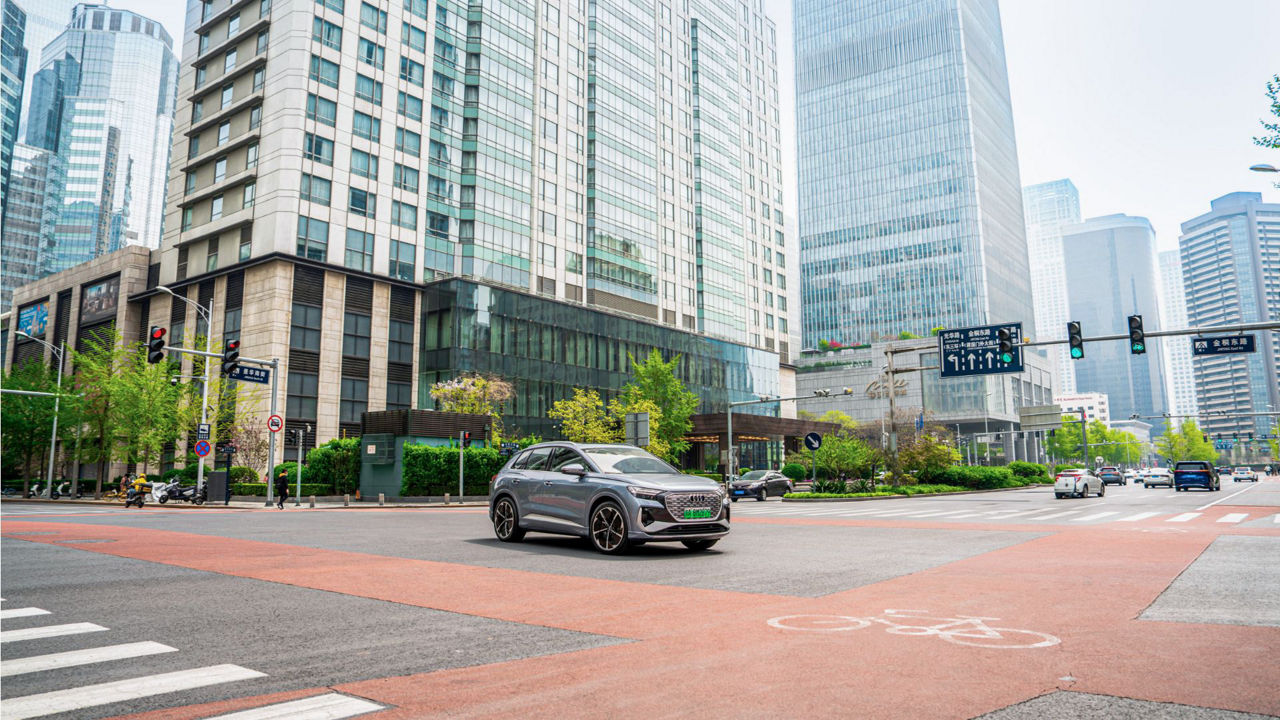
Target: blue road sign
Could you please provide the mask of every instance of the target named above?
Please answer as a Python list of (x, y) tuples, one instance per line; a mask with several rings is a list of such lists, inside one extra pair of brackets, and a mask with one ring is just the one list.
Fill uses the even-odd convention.
[(200, 457), (206, 457), (210, 452), (211, 448), (209, 442), (206, 440), (202, 440), (197, 442), (194, 449), (196, 454)]
[(1209, 338), (1193, 338), (1193, 356), (1200, 356), (1226, 354), (1251, 353), (1256, 352), (1255, 336), (1250, 334), (1215, 337)]
[(262, 384), (269, 384), (270, 380), (270, 370), (267, 368), (263, 368), (240, 365), (236, 370), (229, 375), (230, 379), (257, 383)]
[[(1022, 337), (1021, 323), (1005, 323), (1005, 324), (940, 331), (938, 336), (939, 344), (941, 378), (949, 378), (1004, 373), (1021, 373), (1024, 369), (1021, 351)], [(1002, 362), (998, 352), (1000, 342), (998, 334), (1001, 329), (1009, 330), (1012, 346), (1012, 362)]]
[(804, 443), (807, 448), (812, 451), (818, 450), (822, 444), (822, 435), (816, 432), (809, 432), (804, 438)]

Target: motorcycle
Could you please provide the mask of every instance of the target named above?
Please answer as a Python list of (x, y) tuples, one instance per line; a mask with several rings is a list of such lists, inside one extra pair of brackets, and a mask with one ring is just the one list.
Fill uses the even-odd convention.
[(127, 508), (135, 504), (140, 510), (144, 505), (146, 496), (149, 490), (144, 483), (136, 483), (130, 486), (126, 494), (125, 507)]
[[(71, 498), (71, 483), (68, 481), (64, 481), (55, 489), (50, 491), (50, 498), (55, 500), (64, 497)], [(83, 499), (83, 491), (78, 488), (74, 499)]]
[(153, 489), (153, 496), (157, 502), (164, 504), (169, 500), (192, 502), (197, 505), (202, 505), (207, 499), (207, 488), (203, 486), (191, 486), (183, 487), (178, 480), (164, 485), (160, 485)]

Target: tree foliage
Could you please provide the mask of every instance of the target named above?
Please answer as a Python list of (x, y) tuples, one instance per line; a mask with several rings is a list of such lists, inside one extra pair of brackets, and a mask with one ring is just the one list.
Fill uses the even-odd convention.
[(439, 410), (449, 412), (484, 415), (491, 417), (491, 427), (494, 443), (502, 439), (502, 412), (505, 404), (514, 394), (513, 386), (508, 382), (496, 377), (486, 377), (478, 374), (460, 376), (451, 380), (437, 382), (431, 386), (430, 395)]
[[(0, 425), (3, 429), (3, 470), (6, 477), (29, 479), (40, 476), (43, 459), (48, 450), (55, 405), (53, 398), (13, 395), (6, 395), (0, 406)], [(57, 378), (47, 366), (35, 359), (12, 369), (3, 379), (3, 388), (39, 392), (55, 392)]]
[(1177, 430), (1172, 427), (1167, 428), (1164, 434), (1155, 441), (1157, 452), (1171, 464), (1186, 460), (1196, 460), (1217, 461), (1219, 453), (1205, 437), (1194, 420), (1185, 420)]
[(644, 398), (616, 398), (606, 407), (596, 391), (575, 389), (573, 398), (557, 401), (548, 412), (548, 418), (559, 421), (562, 434), (568, 441), (586, 443), (621, 443), (625, 441), (625, 418), (628, 413), (650, 413), (650, 443), (644, 446), (649, 452), (665, 459), (672, 459), (671, 446), (655, 432), (663, 417), (662, 410), (651, 400)]
[(947, 443), (947, 436), (944, 429), (942, 432), (923, 432), (898, 447), (898, 454), (902, 469), (913, 474), (930, 471), (937, 471), (960, 462), (960, 453)]
[(692, 429), (691, 416), (697, 409), (700, 400), (697, 395), (686, 389), (675, 373), (683, 356), (678, 355), (667, 361), (663, 361), (661, 353), (654, 348), (646, 360), (640, 361), (628, 353), (632, 371), (632, 380), (620, 390), (619, 407), (632, 408), (627, 412), (644, 412), (638, 409), (647, 400), (658, 410), (656, 417), (651, 410), (650, 421), (650, 431), (651, 441), (664, 448), (664, 452), (650, 451), (668, 460), (673, 460), (686, 451), (690, 444), (682, 438)]
[(1259, 120), (1261, 124), (1267, 133), (1253, 138), (1254, 143), (1262, 147), (1273, 149), (1280, 149), (1280, 74), (1276, 74), (1272, 79), (1267, 81), (1265, 94), (1270, 102), (1269, 111), (1275, 121)]

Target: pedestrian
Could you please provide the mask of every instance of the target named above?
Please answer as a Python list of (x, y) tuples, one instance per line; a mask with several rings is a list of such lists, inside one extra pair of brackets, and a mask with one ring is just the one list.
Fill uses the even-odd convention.
[(284, 503), (288, 496), (288, 477), (286, 471), (281, 471), (278, 475), (275, 481), (275, 490), (277, 497), (277, 505), (278, 509), (283, 509)]

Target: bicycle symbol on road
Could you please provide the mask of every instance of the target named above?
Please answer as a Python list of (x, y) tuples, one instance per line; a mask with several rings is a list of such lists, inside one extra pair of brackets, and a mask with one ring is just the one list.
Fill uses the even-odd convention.
[(773, 618), (767, 621), (769, 625), (778, 629), (817, 632), (842, 632), (863, 629), (875, 623), (885, 625), (888, 633), (897, 635), (934, 636), (955, 644), (996, 649), (1023, 649), (1047, 647), (1059, 644), (1060, 638), (1037, 631), (988, 626), (985, 621), (994, 621), (1000, 618), (961, 615), (954, 618), (930, 617), (926, 611), (886, 609), (879, 617), (860, 617), (837, 615), (790, 615)]

